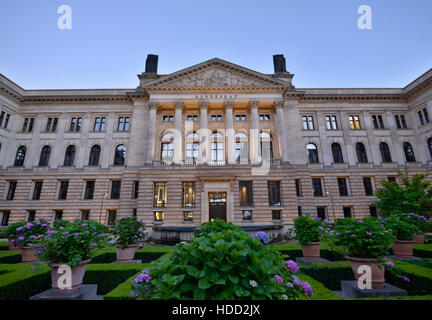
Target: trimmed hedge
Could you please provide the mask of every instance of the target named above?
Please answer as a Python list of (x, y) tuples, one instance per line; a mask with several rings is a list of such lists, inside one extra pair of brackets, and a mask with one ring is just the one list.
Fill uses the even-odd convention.
[(311, 286), (313, 290), (313, 296), (309, 298), (310, 297), (302, 297), (301, 300), (343, 300), (343, 298), (342, 298), (332, 291), (327, 288), (321, 283), (317, 281), (311, 277), (303, 274), (299, 275), (300, 280), (308, 282)]
[[(327, 242), (322, 242), (321, 245), (320, 256), (325, 259), (332, 261), (338, 261), (345, 260), (345, 255), (342, 248), (337, 247), (335, 248), (330, 248)], [(277, 250), (283, 254), (286, 254), (290, 259), (294, 260), (299, 257), (303, 257), (302, 249), (299, 243), (294, 244), (276, 244), (272, 246), (275, 250)]]
[(8, 250), (9, 242), (7, 241), (0, 241), (0, 250)]
[(13, 264), (20, 263), (22, 262), (21, 258), (21, 254), (20, 250), (8, 250), (6, 251), (0, 251), (0, 264)]
[(105, 300), (134, 300), (134, 298), (129, 297), (129, 295), (132, 289), (131, 281), (134, 280), (137, 275), (143, 271), (141, 269), (140, 271), (136, 273), (111, 291), (106, 294), (103, 298)]
[(424, 258), (432, 258), (432, 243), (430, 244), (422, 244), (414, 245), (413, 252), (414, 250), (414, 256)]

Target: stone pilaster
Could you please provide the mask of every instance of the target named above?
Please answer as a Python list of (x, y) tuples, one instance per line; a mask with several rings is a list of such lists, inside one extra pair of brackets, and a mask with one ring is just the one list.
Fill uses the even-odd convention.
[(174, 103), (175, 107), (175, 114), (174, 118), (175, 126), (174, 152), (174, 157), (173, 161), (177, 164), (181, 164), (182, 163), (183, 155), (183, 138), (184, 134), (183, 123), (183, 114), (184, 102), (182, 101), (177, 101)]
[(250, 154), (251, 162), (254, 164), (259, 163), (260, 159), (259, 144), (259, 118), (258, 109), (259, 101), (255, 100), (254, 101), (250, 101), (249, 104), (251, 112), (251, 119), (250, 142)]
[(307, 162), (304, 139), (302, 136), (301, 122), (299, 110), (299, 104), (298, 100), (292, 99), (285, 99), (283, 104), (286, 123), (286, 133), (289, 138), (287, 142), (287, 149), (288, 161), (292, 164), (303, 164)]
[(148, 120), (149, 116), (149, 101), (146, 99), (133, 99), (134, 105), (131, 126), (130, 140), (127, 157), (127, 166), (131, 167), (135, 167), (142, 166), (146, 163), (146, 146), (148, 130), (149, 122)]
[(153, 101), (150, 101), (149, 106), (149, 112), (148, 131), (146, 145), (146, 162), (147, 164), (151, 164), (153, 162), (154, 158), (155, 145), (156, 141), (155, 135), (156, 131), (156, 117), (158, 105), (158, 103)]
[(235, 132), (233, 122), (233, 113), (234, 101), (224, 101), (226, 116), (226, 128), (227, 144), (228, 164), (234, 164), (236, 163), (235, 154)]
[(199, 102), (200, 108), (200, 130), (199, 134), (201, 139), (199, 147), (199, 160), (198, 158), (199, 163), (206, 163), (210, 159), (209, 155), (210, 151), (210, 135), (208, 127), (208, 101), (201, 101)]
[(279, 131), (278, 133), (279, 139), (281, 146), (281, 160), (285, 162), (289, 161), (288, 160), (287, 140), (286, 131), (286, 127), (285, 116), (283, 106), (283, 100), (278, 100), (276, 101), (275, 102), (275, 107), (277, 115), (277, 122)]

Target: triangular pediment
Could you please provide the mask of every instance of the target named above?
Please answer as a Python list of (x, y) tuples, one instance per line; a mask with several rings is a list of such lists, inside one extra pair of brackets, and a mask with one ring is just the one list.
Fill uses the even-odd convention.
[(145, 87), (150, 88), (183, 88), (214, 87), (289, 87), (290, 83), (265, 74), (260, 73), (228, 62), (220, 59), (215, 58), (202, 63), (179, 71), (171, 74), (162, 76), (155, 80), (145, 83)]

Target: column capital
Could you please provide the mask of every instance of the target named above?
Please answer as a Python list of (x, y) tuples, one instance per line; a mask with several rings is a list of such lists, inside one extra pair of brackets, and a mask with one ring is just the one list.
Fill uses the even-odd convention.
[(251, 100), (250, 102), (249, 100), (249, 105), (251, 109), (257, 109), (259, 104), (259, 101), (257, 100)]
[(158, 107), (158, 102), (154, 101), (149, 101), (149, 106), (150, 110), (156, 110)]
[(184, 107), (184, 101), (180, 100), (176, 100), (178, 101), (174, 101), (175, 110), (176, 109), (180, 109), (181, 111)]
[(226, 109), (233, 109), (234, 105), (234, 101), (232, 100), (228, 100), (224, 101), (225, 110)]
[(133, 100), (134, 105), (138, 105), (148, 103), (149, 99), (148, 101), (148, 98), (131, 98), (132, 102)]
[(278, 109), (283, 108), (284, 102), (284, 100), (280, 99), (274, 101), (274, 105), (275, 109)]
[(207, 109), (209, 104), (210, 103), (206, 100), (200, 100), (199, 103), (200, 109)]

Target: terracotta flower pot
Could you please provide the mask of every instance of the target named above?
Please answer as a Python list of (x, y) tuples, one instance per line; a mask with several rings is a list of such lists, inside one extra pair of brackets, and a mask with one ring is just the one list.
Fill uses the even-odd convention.
[(19, 248), (21, 251), (22, 263), (29, 264), (33, 263), (38, 261), (37, 257), (34, 255), (32, 250), (28, 247), (19, 247)]
[(370, 258), (358, 258), (347, 256), (345, 257), (350, 263), (352, 269), (354, 273), (355, 279), (358, 280), (364, 273), (358, 273), (359, 267), (365, 265), (371, 267), (372, 277), (372, 289), (384, 288), (385, 278), (385, 269), (382, 265), (381, 269), (377, 266), (384, 261), (378, 259)]
[(63, 270), (59, 275), (58, 270), (61, 265), (53, 263), (48, 263), (51, 268), (51, 275), (53, 292), (56, 294), (68, 294), (76, 292), (80, 289), (87, 266), (90, 261), (90, 259), (82, 261), (77, 267), (71, 267), (71, 289), (63, 289), (59, 288), (58, 282), (59, 278), (65, 274)]
[(415, 244), (424, 244), (424, 240), (425, 236), (424, 233), (418, 233), (420, 234), (415, 234), (414, 241)]
[(305, 258), (311, 261), (318, 261), (320, 258), (320, 242), (313, 242), (310, 244), (301, 244), (303, 255)]
[(402, 241), (396, 240), (392, 248), (394, 254), (397, 258), (406, 259), (412, 259), (413, 255), (413, 250), (414, 240), (408, 241)]
[(128, 247), (123, 249), (119, 246), (116, 246), (116, 250), (117, 260), (118, 263), (130, 263), (132, 262), (136, 251), (138, 246), (138, 244), (132, 244), (134, 245), (129, 245)]

